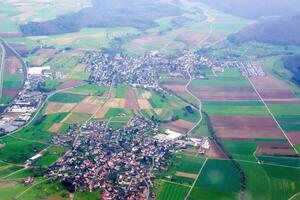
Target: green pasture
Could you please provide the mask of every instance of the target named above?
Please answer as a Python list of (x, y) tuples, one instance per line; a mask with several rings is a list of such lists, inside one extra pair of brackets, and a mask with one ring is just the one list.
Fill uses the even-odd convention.
[(50, 102), (67, 103), (78, 103), (82, 101), (86, 96), (82, 95), (73, 94), (69, 93), (65, 93), (59, 92), (61, 93), (57, 93), (50, 97), (49, 100)]

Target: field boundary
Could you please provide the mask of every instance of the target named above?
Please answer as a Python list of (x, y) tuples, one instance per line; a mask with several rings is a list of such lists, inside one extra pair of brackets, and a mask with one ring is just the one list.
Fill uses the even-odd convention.
[(190, 189), (184, 200), (188, 200), (187, 199), (192, 191), (192, 190), (194, 187), (199, 177), (200, 176), (203, 169), (205, 165), (208, 160), (208, 158), (206, 158), (197, 175), (197, 176), (192, 185), (190, 188)]

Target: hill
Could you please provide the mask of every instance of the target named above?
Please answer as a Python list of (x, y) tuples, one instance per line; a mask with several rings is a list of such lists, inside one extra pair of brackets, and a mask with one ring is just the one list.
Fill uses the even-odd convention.
[(265, 21), (254, 24), (246, 27), (239, 32), (233, 35), (229, 36), (229, 41), (236, 43), (241, 43), (250, 41), (254, 41), (279, 45), (300, 45), (300, 14), (299, 16), (289, 17), (283, 17)]
[(237, 16), (252, 19), (259, 19), (264, 17), (273, 16), (281, 16), (300, 13), (299, 0), (192, 0), (195, 1), (202, 2), (217, 10)]
[(299, 87), (300, 85), (300, 55), (295, 55), (291, 56), (287, 56), (283, 58), (283, 63), (285, 68), (289, 70), (293, 73), (292, 81), (296, 83)]
[(55, 19), (44, 22), (30, 22), (19, 26), (24, 36), (49, 35), (67, 33), (80, 31), (80, 29), (88, 27), (133, 27), (139, 29), (147, 29), (156, 26), (155, 20), (162, 17), (173, 16), (178, 16), (182, 14), (181, 9), (170, 4), (156, 1), (138, 0), (112, 0), (108, 1), (102, 0), (93, 0), (93, 7), (84, 8), (77, 12), (59, 16)]

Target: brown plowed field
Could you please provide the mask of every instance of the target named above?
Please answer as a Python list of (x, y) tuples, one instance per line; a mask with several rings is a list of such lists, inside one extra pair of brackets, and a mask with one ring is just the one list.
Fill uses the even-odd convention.
[(227, 158), (224, 152), (222, 152), (222, 151), (213, 140), (210, 140), (210, 149), (205, 152), (205, 157), (212, 158)]
[(125, 108), (125, 102), (126, 102), (124, 98), (114, 98), (110, 99), (107, 103), (105, 103), (104, 107), (111, 108)]
[(176, 121), (164, 124), (163, 127), (166, 127), (164, 128), (168, 129), (178, 132), (183, 133), (187, 133), (190, 129), (194, 127), (194, 124), (188, 121), (182, 120), (178, 120)]
[(292, 131), (290, 132), (285, 132), (287, 136), (291, 141), (293, 144), (300, 144), (300, 131)]
[(185, 92), (185, 85), (173, 84), (172, 85), (168, 84), (169, 85), (165, 85), (166, 88), (175, 92)]
[(126, 90), (125, 99), (125, 108), (135, 109), (139, 109), (139, 105), (137, 99), (136, 91), (132, 89), (128, 89)]
[(286, 156), (297, 156), (297, 154), (291, 145), (287, 142), (257, 142), (258, 150), (257, 148), (256, 154), (261, 155), (269, 155)]
[(152, 109), (152, 107), (148, 100), (146, 99), (139, 99), (137, 100), (138, 102), (140, 110), (141, 109)]
[(46, 110), (46, 114), (58, 113), (69, 112), (78, 104), (74, 103), (60, 103), (50, 102), (47, 107)]
[(250, 86), (238, 87), (240, 86), (189, 86), (189, 90), (192, 91), (198, 92), (199, 91), (215, 91), (232, 92), (245, 92), (243, 93), (255, 92), (253, 88)]
[(285, 138), (283, 134), (275, 122), (272, 117), (258, 116), (211, 116), (211, 120), (213, 128), (219, 138), (228, 139), (245, 139), (266, 138)]
[(94, 96), (89, 96), (85, 98), (82, 102), (83, 103), (85, 103), (97, 105), (99, 106), (103, 104), (104, 100), (105, 99)]
[(300, 103), (298, 98), (291, 92), (293, 91), (287, 90), (264, 90), (266, 91), (261, 91), (259, 92), (262, 98), (268, 103)]
[(18, 58), (13, 56), (13, 57), (6, 58), (5, 61), (5, 65), (6, 71), (10, 74), (14, 74), (18, 71), (17, 70), (22, 68), (22, 64), (20, 60)]
[(239, 101), (244, 101), (249, 100), (247, 101), (254, 100), (259, 100), (259, 98), (257, 94), (255, 93), (250, 93), (252, 92), (247, 93), (229, 92), (193, 92), (194, 95), (200, 99), (206, 101), (232, 101), (234, 100)]
[(253, 77), (250, 78), (250, 79), (257, 89), (261, 90), (268, 89), (266, 90), (275, 89), (288, 89), (288, 87), (282, 82), (273, 77), (274, 76), (268, 75), (270, 76)]
[(109, 109), (110, 108), (104, 107), (99, 110), (94, 114), (94, 118), (104, 118)]
[(152, 93), (147, 91), (145, 92), (144, 92), (141, 94), (142, 98), (146, 99), (150, 99), (152, 97)]
[(6, 96), (14, 97), (19, 93), (20, 89), (16, 88), (3, 88), (2, 93), (5, 97)]
[(15, 32), (3, 32), (5, 33), (0, 33), (0, 37), (3, 38), (8, 38), (21, 37), (22, 36), (21, 33)]
[(39, 49), (36, 53), (37, 55), (42, 56), (47, 58), (52, 57), (56, 54), (56, 50), (54, 49), (49, 49), (41, 48), (43, 49)]
[(199, 47), (203, 45), (206, 41), (207, 35), (202, 33), (197, 32), (193, 32), (183, 31), (177, 36), (176, 40), (182, 41), (183, 42), (193, 47)]
[(84, 84), (85, 82), (81, 80), (69, 80), (67, 81), (66, 81), (58, 87), (58, 90), (64, 89), (77, 86)]
[(188, 173), (184, 172), (176, 171), (175, 175), (177, 176), (190, 178), (195, 179), (197, 178), (197, 174)]
[(91, 114), (95, 113), (98, 108), (98, 105), (86, 103), (80, 103), (71, 111), (73, 112), (80, 113), (84, 113)]
[(85, 64), (78, 64), (75, 68), (74, 70), (77, 72), (84, 72), (86, 68), (87, 65)]
[(56, 123), (52, 125), (48, 130), (49, 131), (53, 133), (57, 133), (63, 125), (62, 123)]
[(274, 103), (280, 103), (284, 104), (291, 103), (300, 103), (299, 99), (298, 99), (285, 83), (271, 76), (265, 76), (261, 77), (254, 77), (250, 78), (250, 79), (261, 96), (266, 102), (271, 104)]

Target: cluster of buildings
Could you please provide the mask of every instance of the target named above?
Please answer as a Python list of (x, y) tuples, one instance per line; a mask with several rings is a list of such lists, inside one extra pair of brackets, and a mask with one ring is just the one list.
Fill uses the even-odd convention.
[(23, 126), (28, 123), (33, 115), (37, 110), (42, 101), (46, 99), (46, 94), (38, 90), (38, 85), (46, 80), (54, 78), (50, 72), (50, 67), (35, 67), (31, 68), (28, 68), (26, 77), (25, 82), (23, 88), (16, 96), (6, 107), (0, 116), (0, 135), (4, 135), (12, 132)]
[(59, 179), (70, 191), (74, 191), (78, 189), (93, 190), (98, 190), (102, 191), (102, 199), (146, 199), (150, 195), (150, 189), (153, 185), (152, 181), (154, 177), (152, 170), (166, 170), (166, 161), (171, 154), (174, 143), (156, 140), (152, 135), (158, 131), (158, 125), (140, 116), (134, 116), (123, 129), (110, 129), (106, 121), (93, 121), (83, 125), (82, 127), (76, 126), (70, 128), (67, 134), (54, 136), (52, 142), (56, 145), (67, 145), (73, 147), (64, 156), (53, 165), (49, 167), (49, 171), (48, 176), (54, 180)]
[(161, 55), (155, 52), (150, 52), (140, 56), (128, 56), (120, 54), (112, 55), (100, 51), (94, 52), (87, 52), (83, 58), (82, 63), (87, 64), (86, 70), (90, 72), (89, 82), (93, 84), (109, 86), (113, 83), (116, 84), (121, 83), (137, 87), (153, 89), (159, 88), (159, 76), (161, 72), (168, 73), (171, 77), (188, 78), (190, 74), (193, 78), (202, 79), (207, 78), (206, 75), (207, 69), (211, 69), (214, 72), (224, 72), (225, 68), (234, 67), (240, 69), (241, 73), (253, 76), (256, 75), (260, 75), (264, 74), (260, 65), (253, 63), (223, 60), (217, 60), (200, 55), (192, 51), (183, 51), (183, 54), (170, 56)]
[(256, 62), (238, 62), (237, 61), (236, 66), (239, 70), (243, 76), (250, 77), (254, 77), (265, 76), (265, 72), (264, 72), (260, 63)]

